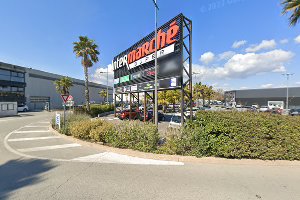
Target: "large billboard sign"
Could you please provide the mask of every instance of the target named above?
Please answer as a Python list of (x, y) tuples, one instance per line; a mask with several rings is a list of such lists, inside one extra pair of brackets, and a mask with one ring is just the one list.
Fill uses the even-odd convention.
[[(112, 61), (114, 72), (114, 85), (116, 93), (124, 93), (135, 92), (150, 91), (154, 90), (155, 64), (155, 32), (153, 32), (126, 50), (115, 57)], [(182, 31), (183, 19), (183, 15), (181, 14), (158, 28), (157, 37), (157, 41), (158, 77), (158, 89), (161, 90), (181, 88), (183, 71), (182, 58), (182, 45), (183, 35)]]

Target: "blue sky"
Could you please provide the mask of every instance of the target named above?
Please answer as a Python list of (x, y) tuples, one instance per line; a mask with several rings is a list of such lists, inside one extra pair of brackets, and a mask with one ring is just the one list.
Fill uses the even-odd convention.
[[(158, 0), (159, 8), (159, 26), (181, 12), (193, 21), (193, 63), (194, 71), (202, 74), (195, 76), (197, 81), (201, 81), (225, 89), (255, 88), (268, 87), (281, 87), (285, 85), (285, 80), (281, 74), (285, 70), (295, 73), (290, 82), (294, 86), (300, 86), (299, 69), (300, 37), (295, 40), (300, 33), (300, 24), (293, 28), (289, 27), (287, 16), (282, 16), (280, 1), (267, 0)], [(96, 41), (100, 48), (100, 61), (90, 71), (92, 81), (105, 82), (106, 77), (97, 73), (108, 66), (114, 56), (121, 52), (152, 31), (154, 27), (154, 11), (152, 0), (87, 0), (83, 1), (77, 0), (51, 0), (46, 1), (34, 0), (1, 0), (0, 4), (1, 8), (0, 17), (1, 28), (0, 33), (0, 61), (38, 69), (82, 79), (83, 71), (79, 61), (72, 52), (72, 42), (78, 40), (78, 35), (86, 35)], [(238, 48), (232, 48), (234, 42), (236, 42)]]

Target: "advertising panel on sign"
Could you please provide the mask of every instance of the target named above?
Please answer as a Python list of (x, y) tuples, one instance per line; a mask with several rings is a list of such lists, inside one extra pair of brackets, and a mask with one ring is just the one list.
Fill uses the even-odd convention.
[(155, 45), (155, 32), (153, 32), (114, 58), (112, 61), (114, 72), (114, 88), (117, 93), (121, 93), (145, 91), (150, 91), (154, 89), (155, 67), (155, 48), (157, 48), (157, 57), (158, 62), (157, 71), (159, 90), (168, 89), (181, 88), (183, 71), (182, 54), (183, 35), (182, 31), (183, 21), (183, 14), (178, 15), (157, 29), (157, 47)]

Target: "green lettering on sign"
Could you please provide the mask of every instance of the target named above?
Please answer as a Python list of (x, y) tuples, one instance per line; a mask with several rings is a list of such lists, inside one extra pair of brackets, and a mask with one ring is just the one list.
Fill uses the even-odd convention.
[(129, 81), (129, 75), (125, 76), (124, 76), (120, 78), (120, 83), (126, 82)]

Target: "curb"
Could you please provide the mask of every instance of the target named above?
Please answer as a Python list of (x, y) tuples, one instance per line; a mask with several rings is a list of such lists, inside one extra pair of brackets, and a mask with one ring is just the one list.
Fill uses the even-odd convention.
[(64, 135), (58, 132), (50, 126), (50, 130), (56, 135), (58, 135), (66, 139), (80, 144), (86, 146), (98, 149), (98, 150), (111, 152), (125, 155), (147, 159), (152, 159), (165, 161), (169, 161), (182, 162), (186, 164), (208, 164), (237, 165), (260, 166), (300, 166), (300, 161), (277, 160), (273, 161), (268, 160), (268, 161), (261, 160), (247, 159), (231, 159), (212, 157), (204, 157), (200, 158), (193, 156), (170, 155), (149, 153), (138, 151), (130, 149), (123, 149), (107, 146), (99, 143), (95, 143), (78, 139), (71, 136)]

